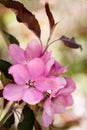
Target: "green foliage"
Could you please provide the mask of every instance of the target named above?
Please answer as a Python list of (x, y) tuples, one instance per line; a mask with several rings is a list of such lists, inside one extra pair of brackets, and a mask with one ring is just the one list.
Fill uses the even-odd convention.
[(7, 120), (3, 126), (3, 127), (7, 129), (11, 128), (11, 127), (14, 123), (15, 119), (14, 121), (14, 114), (12, 114)]
[(9, 73), (8, 75), (8, 70), (11, 65), (10, 63), (1, 59), (0, 60), (0, 70), (3, 74), (4, 72), (5, 77), (11, 79), (12, 79), (12, 77)]
[(12, 35), (5, 31), (3, 31), (6, 36), (12, 45), (14, 43), (18, 45), (19, 45), (19, 41)]
[(24, 117), (22, 121), (22, 123), (21, 121), (18, 125), (18, 130), (32, 130), (33, 129), (34, 121), (34, 114), (32, 110), (27, 106), (29, 105), (26, 105), (23, 110), (22, 112)]

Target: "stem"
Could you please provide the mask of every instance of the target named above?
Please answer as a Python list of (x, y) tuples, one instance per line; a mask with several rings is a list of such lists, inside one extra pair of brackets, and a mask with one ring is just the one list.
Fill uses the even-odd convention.
[[(51, 29), (50, 27), (50, 32), (46, 45), (46, 47), (42, 54), (46, 53), (45, 52), (48, 48), (50, 44), (49, 43), (50, 40), (56, 27), (58, 23), (59, 22), (55, 23), (53, 27)], [(52, 41), (52, 43), (53, 43), (53, 42)]]
[(52, 126), (49, 126), (49, 130), (52, 130)]
[(37, 122), (36, 118), (34, 124), (35, 130), (42, 130), (42, 129), (38, 121)]
[(42, 47), (42, 41), (43, 40), (39, 39), (41, 44), (41, 49)]
[(42, 51), (42, 55), (45, 53), (48, 48), (50, 39), (51, 39), (52, 34), (50, 30), (50, 34), (47, 41), (46, 46), (43, 52)]
[(55, 42), (59, 41), (61, 39), (57, 39), (55, 40), (51, 42), (50, 42), (48, 46), (49, 46)]
[(59, 41), (61, 39), (57, 39), (53, 41), (48, 44), (45, 49), (43, 53), (42, 52), (42, 56), (45, 52), (46, 50), (47, 52), (48, 47), (54, 43), (55, 42)]

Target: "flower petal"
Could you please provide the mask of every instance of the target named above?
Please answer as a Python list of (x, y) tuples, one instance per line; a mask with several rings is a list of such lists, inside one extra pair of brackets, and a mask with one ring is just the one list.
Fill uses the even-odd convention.
[(28, 45), (25, 51), (25, 56), (27, 60), (30, 60), (34, 58), (39, 58), (41, 53), (41, 44), (39, 43), (40, 42), (35, 39), (31, 41)]
[(42, 121), (44, 126), (47, 127), (53, 122), (54, 115), (54, 111), (51, 105), (51, 100), (49, 98), (45, 101), (44, 106), (44, 108), (42, 116)]
[(15, 44), (11, 44), (9, 48), (9, 52), (11, 57), (15, 62), (16, 63), (24, 63), (25, 61), (24, 50), (17, 45)]
[(32, 60), (31, 60), (28, 65), (29, 69), (29, 73), (31, 77), (31, 78), (35, 78), (39, 76), (44, 74), (44, 72), (45, 66), (43, 62), (40, 58), (36, 58)]
[(56, 99), (52, 102), (53, 104), (53, 108), (54, 106), (55, 113), (63, 113), (65, 109), (65, 107), (73, 105), (73, 100), (71, 95), (63, 96), (64, 95), (56, 97)]
[(64, 99), (65, 101), (64, 97), (60, 96), (56, 97), (52, 102), (53, 108), (54, 106), (55, 113), (63, 113), (65, 109), (65, 107), (64, 102), (65, 104)]
[(53, 65), (51, 67), (49, 72), (49, 76), (58, 76), (63, 73), (67, 71), (67, 66), (62, 67), (64, 66), (62, 66), (55, 60)]
[(55, 77), (50, 78), (40, 77), (36, 79), (35, 83), (35, 87), (41, 91), (44, 92), (48, 90), (56, 90), (58, 92), (59, 89), (63, 88), (66, 83), (65, 79), (63, 78), (58, 77), (60, 78), (53, 78)]
[(3, 91), (3, 97), (8, 100), (13, 101), (17, 101), (21, 100), (23, 95), (24, 95), (24, 91), (26, 90), (25, 86), (19, 86), (15, 84), (10, 84), (6, 85), (6, 86)]
[(49, 75), (50, 70), (52, 66), (54, 63), (54, 59), (52, 58), (50, 58), (46, 64), (46, 66), (45, 75)]
[(26, 84), (29, 80), (29, 74), (27, 66), (27, 64), (18, 64), (11, 66), (9, 70), (9, 73), (13, 76), (16, 83), (22, 85)]
[(44, 111), (43, 110), (42, 118), (42, 122), (45, 128), (46, 127), (47, 127), (52, 124), (54, 116), (52, 113), (50, 116)]
[[(47, 51), (43, 54), (45, 55), (42, 55), (41, 59), (43, 60), (45, 64), (51, 59), (52, 52), (51, 51), (49, 52)], [(45, 48), (44, 47), (44, 49), (45, 49)]]
[(27, 89), (22, 99), (26, 102), (30, 104), (34, 105), (40, 102), (43, 98), (43, 94), (41, 92), (34, 88), (30, 88), (28, 89)]
[(71, 95), (68, 95), (63, 98), (65, 99), (64, 102), (65, 100), (64, 105), (67, 106), (72, 106), (73, 104), (73, 99)]
[(65, 78), (65, 79), (67, 83), (64, 88), (59, 91), (59, 95), (60, 94), (66, 95), (72, 93), (76, 88), (75, 82), (70, 78)]

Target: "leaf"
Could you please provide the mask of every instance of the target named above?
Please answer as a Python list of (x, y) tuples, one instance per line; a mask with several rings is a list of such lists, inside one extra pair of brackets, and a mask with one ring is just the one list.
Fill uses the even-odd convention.
[(35, 123), (34, 124), (35, 130), (42, 130), (42, 129), (38, 121), (35, 119)]
[(7, 85), (9, 83), (13, 83), (13, 77), (10, 75), (8, 75), (9, 78), (6, 77), (3, 72), (2, 72), (0, 76), (1, 84), (2, 82), (3, 87)]
[(19, 41), (12, 35), (5, 31), (3, 31), (6, 36), (12, 45), (14, 43), (18, 45), (19, 45)]
[(23, 110), (23, 114), (24, 118), (22, 121), (22, 123), (21, 121), (18, 125), (18, 130), (33, 130), (34, 120), (34, 114), (32, 110), (27, 106), (29, 105), (26, 105)]
[(1, 3), (8, 8), (11, 8), (16, 10), (16, 16), (18, 21), (24, 23), (26, 23), (29, 29), (33, 31), (36, 35), (37, 36), (40, 38), (41, 31), (40, 28), (39, 24), (37, 20), (33, 14), (28, 10), (25, 8), (23, 4), (17, 1), (7, 0), (0, 0), (0, 4)]
[(50, 10), (49, 5), (47, 2), (45, 5), (45, 10), (49, 20), (50, 25), (50, 29), (52, 29), (55, 24), (55, 21), (53, 16)]
[(71, 49), (76, 49), (80, 48), (82, 51), (82, 46), (78, 44), (75, 42), (75, 38), (74, 37), (70, 38), (67, 37), (63, 35), (64, 36), (61, 36), (59, 40), (61, 40), (64, 44), (65, 45), (68, 47), (73, 48)]
[(3, 97), (3, 93), (2, 95), (3, 91), (4, 90), (0, 90), (0, 97)]
[(13, 79), (11, 75), (9, 73), (8, 75), (8, 70), (11, 65), (10, 63), (1, 59), (0, 62), (0, 71), (3, 72), (5, 77), (11, 79)]
[(3, 127), (7, 129), (11, 128), (11, 127), (14, 123), (15, 122), (14, 118), (14, 114), (12, 114), (6, 121), (3, 126)]

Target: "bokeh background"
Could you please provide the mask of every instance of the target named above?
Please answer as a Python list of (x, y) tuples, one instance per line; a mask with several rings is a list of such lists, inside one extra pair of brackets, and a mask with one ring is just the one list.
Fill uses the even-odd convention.
[[(77, 43), (81, 44), (81, 45), (83, 49), (82, 51), (79, 49), (71, 49), (64, 46), (61, 42), (57, 42), (53, 44), (49, 47), (49, 50), (52, 50), (53, 55), (63, 66), (68, 65), (69, 67), (68, 71), (65, 75), (73, 78), (76, 83), (77, 89), (76, 87), (76, 91), (73, 93), (74, 101), (74, 105), (66, 110), (64, 114), (59, 115), (55, 115), (54, 124), (54, 130), (87, 130), (87, 0), (20, 0), (18, 1), (22, 2), (27, 9), (33, 12), (38, 20), (41, 27), (41, 37), (43, 44), (46, 44), (47, 39), (49, 35), (49, 24), (48, 19), (45, 12), (44, 3), (46, 1), (48, 1), (55, 20), (58, 24), (52, 36), (51, 41), (52, 41), (59, 38), (60, 36), (65, 35), (69, 37), (75, 37)], [(24, 24), (20, 23), (17, 22), (15, 14), (10, 10), (1, 5), (0, 6), (0, 58), (9, 61), (11, 60), (9, 56), (8, 49), (6, 45), (6, 42), (3, 36), (2, 32), (2, 28), (3, 28), (18, 39), (22, 48), (25, 48), (28, 43), (29, 43), (31, 39), (36, 38), (37, 38)], [(2, 107), (2, 102), (0, 98), (0, 110)], [(2, 87), (2, 84), (0, 84), (0, 87)], [(45, 130), (45, 128), (42, 129)]]

